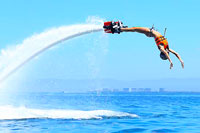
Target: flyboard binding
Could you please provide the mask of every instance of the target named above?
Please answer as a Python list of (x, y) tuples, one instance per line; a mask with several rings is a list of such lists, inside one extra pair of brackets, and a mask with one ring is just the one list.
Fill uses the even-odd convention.
[[(156, 30), (157, 31), (154, 26), (154, 23), (150, 29), (150, 32), (152, 32), (152, 30)], [(164, 30), (164, 37), (165, 37), (167, 29), (166, 27)]]
[(109, 22), (104, 22), (104, 26), (103, 26), (105, 33), (112, 33), (112, 34), (116, 33), (120, 34), (121, 30), (121, 28), (126, 28), (129, 26), (123, 26), (123, 23), (120, 21), (115, 22), (113, 21), (107, 21)]

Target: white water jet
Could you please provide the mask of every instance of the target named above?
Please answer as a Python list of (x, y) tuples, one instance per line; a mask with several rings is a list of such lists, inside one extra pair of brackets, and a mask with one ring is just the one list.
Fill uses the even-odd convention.
[(95, 24), (95, 22), (93, 19), (92, 23), (82, 24), (73, 25), (69, 26), (63, 26), (56, 28), (51, 29), (46, 31), (39, 34), (34, 35), (26, 39), (20, 44), (16, 45), (15, 47), (11, 49), (11, 48), (3, 50), (1, 50), (0, 57), (0, 83), (6, 79), (25, 64), (32, 59), (37, 56), (41, 53), (55, 45), (67, 40), (83, 35), (94, 32), (102, 31), (103, 30), (102, 25), (103, 21), (97, 20), (102, 23), (100, 24)]

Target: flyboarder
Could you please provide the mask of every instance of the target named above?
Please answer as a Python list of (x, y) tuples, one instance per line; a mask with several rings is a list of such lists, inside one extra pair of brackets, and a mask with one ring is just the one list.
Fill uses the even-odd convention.
[[(158, 31), (154, 30), (154, 27), (150, 28), (142, 27), (136, 27), (128, 28), (127, 26), (123, 26), (123, 23), (119, 21), (118, 22), (108, 21), (110, 22), (105, 22), (103, 27), (105, 32), (108, 33), (116, 33), (120, 34), (122, 32), (136, 32), (144, 34), (148, 37), (153, 37), (155, 40), (157, 46), (160, 51), (160, 58), (164, 60), (166, 60), (168, 59), (170, 63), (170, 70), (173, 66), (173, 64), (171, 58), (170, 60), (169, 52), (173, 53), (179, 60), (181, 63), (183, 69), (184, 67), (184, 63), (179, 54), (173, 50), (169, 48), (168, 42), (166, 38), (161, 34)], [(165, 30), (166, 32), (166, 29)]]

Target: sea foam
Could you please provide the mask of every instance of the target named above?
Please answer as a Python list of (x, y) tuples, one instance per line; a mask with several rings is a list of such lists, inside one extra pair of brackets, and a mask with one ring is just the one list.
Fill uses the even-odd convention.
[(92, 110), (88, 111), (78, 110), (57, 109), (37, 109), (27, 108), (23, 106), (21, 107), (15, 107), (8, 105), (6, 106), (0, 106), (0, 120), (6, 120), (25, 119), (75, 119), (79, 120), (86, 119), (94, 119), (113, 118), (123, 118), (125, 117), (132, 118), (139, 117), (135, 114), (127, 113), (123, 112), (119, 112), (110, 110)]

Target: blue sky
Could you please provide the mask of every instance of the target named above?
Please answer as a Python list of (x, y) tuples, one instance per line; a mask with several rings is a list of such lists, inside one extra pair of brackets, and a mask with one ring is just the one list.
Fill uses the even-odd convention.
[(151, 27), (153, 23), (159, 32), (163, 33), (166, 26), (167, 30), (166, 36), (169, 42), (169, 46), (180, 54), (185, 63), (185, 69), (182, 69), (180, 63), (174, 55), (170, 55), (174, 64), (174, 68), (170, 70), (168, 61), (162, 61), (159, 57), (159, 52), (153, 38), (148, 38), (142, 34), (134, 33), (125, 33), (113, 35), (112, 34), (104, 35), (101, 33), (96, 33), (80, 37), (63, 43), (59, 45), (55, 49), (49, 50), (40, 55), (38, 59), (31, 61), (18, 71), (18, 74), (23, 73), (25, 78), (33, 79), (48, 78), (75, 79), (92, 79), (90, 78), (131, 80), (148, 79), (183, 78), (200, 78), (200, 60), (199, 62), (200, 55), (199, 34), (200, 26), (199, 28), (200, 19), (199, 15), (200, 9), (199, 10), (200, 1), (196, 0), (174, 0), (162, 1), (158, 0), (150, 1), (139, 0), (109, 1), (105, 0), (97, 1), (86, 0), (82, 1), (71, 1), (61, 0), (57, 1), (41, 0), (20, 0), (16, 1), (6, 0), (2, 0), (0, 6), (0, 50), (9, 46), (17, 44), (21, 42), (26, 38), (32, 35), (43, 31), (52, 27), (75, 24), (84, 23), (89, 16), (97, 16), (106, 20), (120, 20), (130, 27), (135, 26)]

